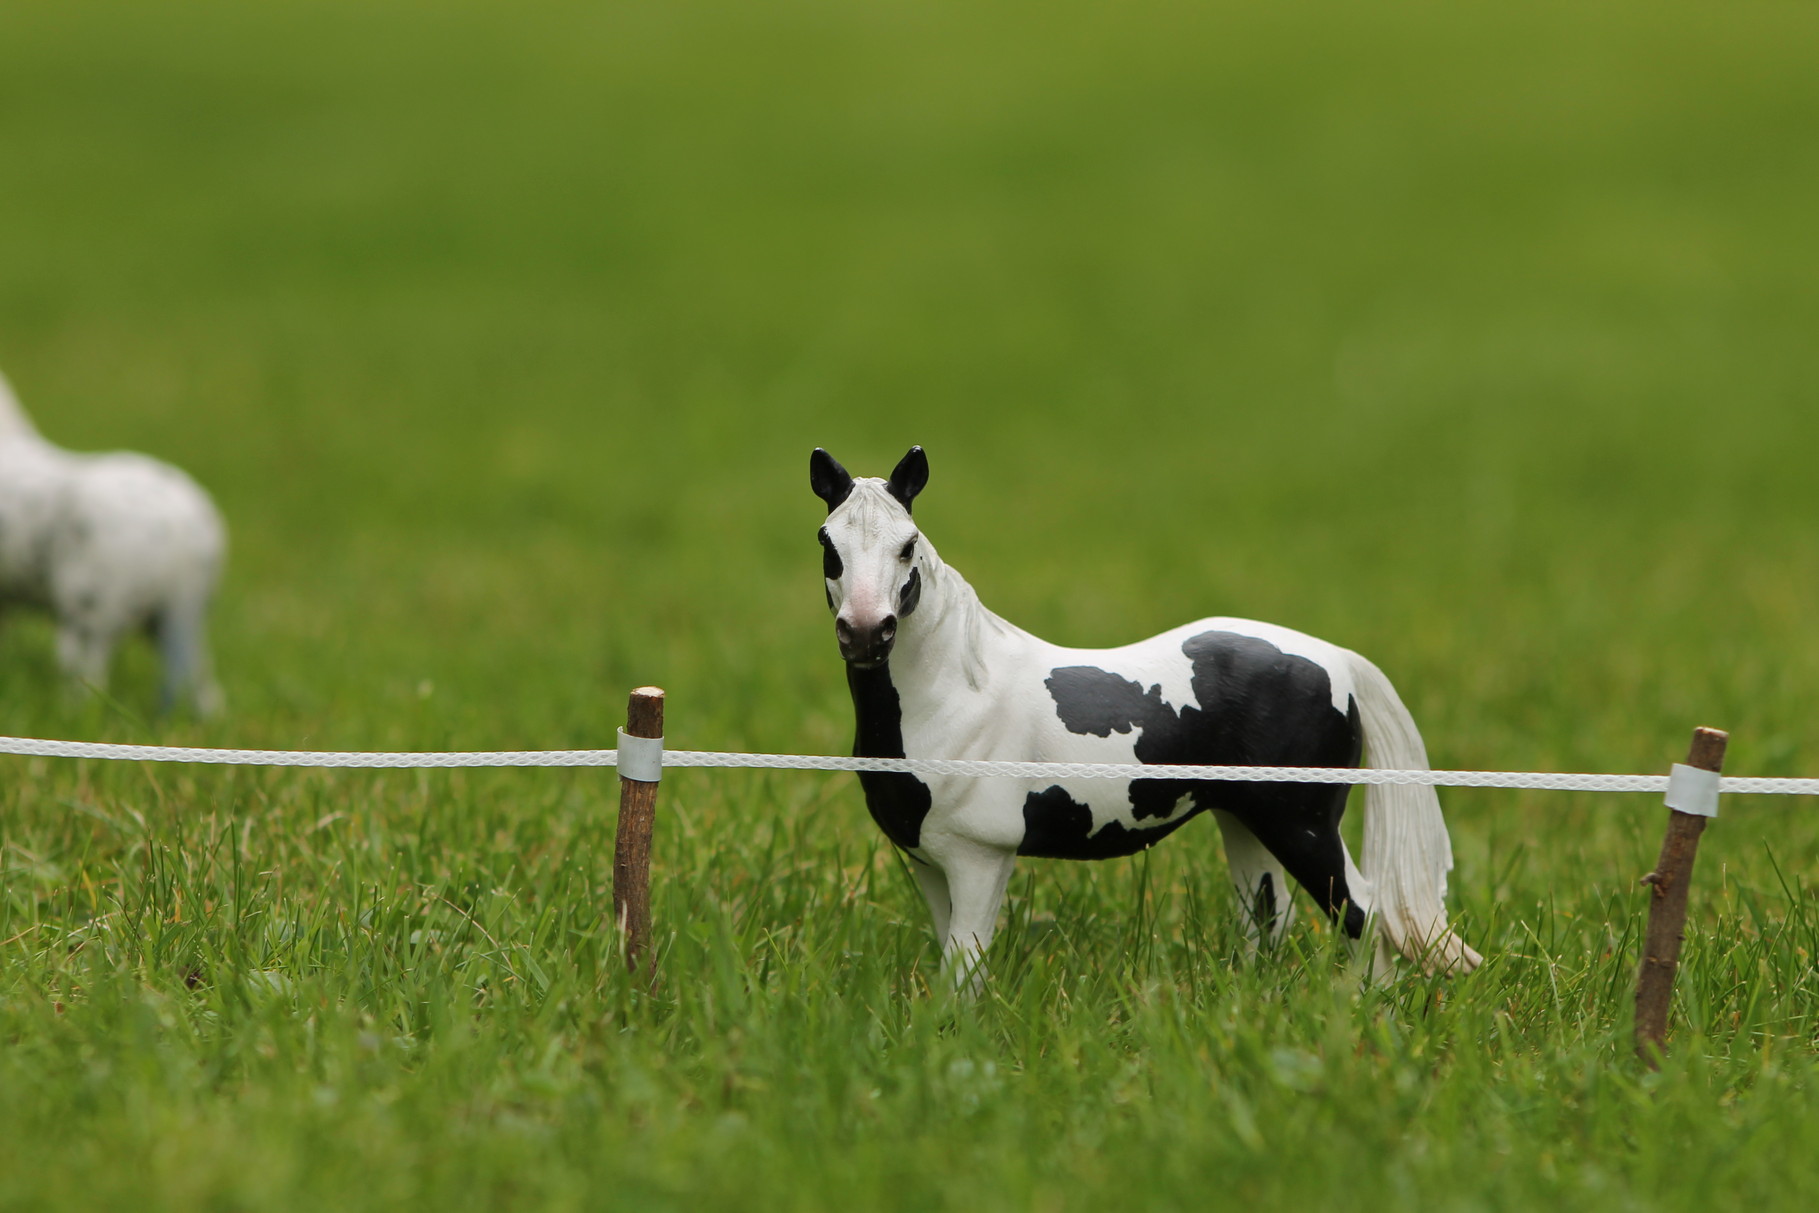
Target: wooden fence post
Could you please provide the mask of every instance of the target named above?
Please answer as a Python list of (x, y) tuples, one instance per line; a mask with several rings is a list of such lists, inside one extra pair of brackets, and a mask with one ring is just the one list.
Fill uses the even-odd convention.
[[(1699, 842), (1708, 817), (1672, 808), (1659, 859), (1654, 869), (1640, 881), (1652, 891), (1636, 991), (1635, 1045), (1639, 1058), (1651, 1068), (1657, 1068), (1664, 1052), (1667, 1022), (1684, 933), (1690, 883)], [(1721, 771), (1729, 734), (1713, 728), (1695, 729), (1686, 766), (1716, 774)]]
[[(650, 869), (658, 771), (640, 771), (643, 778), (626, 775), (622, 760), (620, 810), (617, 826), (613, 876), (614, 919), (622, 941), (627, 971), (637, 976), (642, 968), (655, 983), (655, 955), (651, 948)], [(625, 734), (635, 738), (662, 739), (665, 691), (655, 687), (641, 687), (631, 692)]]

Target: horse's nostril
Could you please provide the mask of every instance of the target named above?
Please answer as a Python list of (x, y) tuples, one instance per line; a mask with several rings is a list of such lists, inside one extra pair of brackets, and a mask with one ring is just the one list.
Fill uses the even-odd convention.
[(893, 615), (885, 618), (880, 624), (879, 633), (881, 640), (888, 643), (894, 639), (897, 628), (897, 618)]

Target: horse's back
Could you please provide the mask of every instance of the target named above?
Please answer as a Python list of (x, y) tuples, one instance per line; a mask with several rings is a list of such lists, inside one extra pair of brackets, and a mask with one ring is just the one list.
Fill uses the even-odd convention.
[(1349, 650), (1292, 629), (1248, 619), (1212, 616), (1134, 643), (1100, 650), (1042, 644), (1032, 652), (1027, 677), (1043, 684), (1044, 693), (1035, 695), (1041, 714), (1091, 716), (1105, 700), (1129, 699), (1131, 683), (1147, 699), (1160, 700), (1179, 714), (1191, 709), (1204, 713), (1222, 705), (1279, 710), (1279, 700), (1305, 705), (1304, 714), (1318, 719), (1317, 707), (1324, 702), (1338, 718), (1349, 715), (1356, 690), (1356, 657)]

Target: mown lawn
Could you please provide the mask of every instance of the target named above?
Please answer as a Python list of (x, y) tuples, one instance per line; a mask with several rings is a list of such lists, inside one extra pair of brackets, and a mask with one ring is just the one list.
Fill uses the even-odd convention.
[[(666, 686), (674, 746), (838, 753), (851, 725), (819, 583), (809, 449), (878, 475), (915, 442), (934, 463), (917, 518), (995, 610), (1056, 641), (1111, 645), (1215, 612), (1280, 621), (1365, 652), (1396, 679), (1441, 767), (1662, 772), (1701, 723), (1731, 729), (1733, 773), (1819, 776), (1819, 476), (1819, 140), (1818, 14), (1800, 4), (1169, 3), (727, 1), (26, 1), (0, 6), (0, 363), (48, 435), (71, 447), (153, 450), (211, 486), (234, 531), (215, 639), (230, 711), (213, 721), (157, 718), (151, 653), (123, 653), (110, 699), (63, 696), (43, 620), (7, 618), (0, 634), (0, 733), (287, 748), (607, 748), (633, 685)], [(1278, 957), (1245, 959), (1213, 829), (1196, 826), (1142, 861), (1021, 868), (987, 998), (965, 1010), (931, 994), (936, 958), (919, 899), (844, 775), (679, 772), (664, 780), (657, 867), (662, 983), (651, 996), (622, 977), (610, 934), (611, 772), (334, 773), (0, 760), (0, 1207), (41, 1209), (604, 1208), (659, 1209), (1810, 1208), (1819, 1191), (1819, 816), (1811, 799), (1732, 798), (1705, 839), (1667, 1065), (1650, 1075), (1629, 1055), (1630, 999), (1647, 872), (1666, 811), (1644, 797), (1454, 790), (1454, 909), (1489, 963), (1473, 977), (1356, 988), (1330, 932), (1304, 918)]]

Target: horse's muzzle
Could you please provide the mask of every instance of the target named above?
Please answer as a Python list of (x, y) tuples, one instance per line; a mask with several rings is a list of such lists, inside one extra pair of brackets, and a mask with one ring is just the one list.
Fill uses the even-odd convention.
[(897, 616), (889, 615), (873, 625), (856, 625), (843, 618), (836, 620), (836, 633), (842, 658), (851, 665), (860, 668), (872, 668), (882, 664), (888, 659), (897, 633)]

